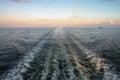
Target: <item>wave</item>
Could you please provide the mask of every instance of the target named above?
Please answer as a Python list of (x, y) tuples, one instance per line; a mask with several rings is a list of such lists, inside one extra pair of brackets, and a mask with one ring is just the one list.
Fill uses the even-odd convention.
[(11, 69), (10, 68), (9, 72), (2, 75), (2, 80), (15, 80), (20, 79), (21, 80), (22, 79), (22, 75), (21, 74), (25, 72), (26, 72), (27, 68), (31, 67), (30, 66), (30, 61), (31, 63), (34, 58), (36, 54), (38, 54), (42, 47), (45, 42), (46, 44), (47, 39), (51, 36), (49, 36), (51, 33), (51, 31), (49, 32), (45, 35), (44, 35), (42, 39), (35, 44), (38, 44), (31, 49), (33, 50), (31, 50), (26, 53), (25, 54), (23, 58), (19, 60), (18, 64)]

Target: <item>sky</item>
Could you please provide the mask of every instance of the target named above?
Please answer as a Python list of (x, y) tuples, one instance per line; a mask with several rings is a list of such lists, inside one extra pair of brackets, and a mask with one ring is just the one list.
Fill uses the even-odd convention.
[(120, 0), (0, 0), (0, 27), (6, 26), (9, 27), (24, 27), (28, 26), (30, 27), (51, 26), (70, 26), (89, 25), (120, 25)]

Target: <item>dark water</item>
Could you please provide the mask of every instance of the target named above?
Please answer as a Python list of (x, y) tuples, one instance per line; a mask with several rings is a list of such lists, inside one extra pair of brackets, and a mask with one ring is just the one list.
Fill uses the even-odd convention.
[[(120, 35), (119, 37), (120, 32), (120, 28), (104, 28), (100, 29), (96, 28), (85, 28), (87, 29), (83, 28), (82, 29), (70, 28), (72, 29), (68, 28), (70, 29), (66, 29), (79, 40), (81, 44), (84, 48), (89, 49), (87, 50), (93, 53), (97, 56), (98, 56), (103, 59), (104, 59), (104, 62), (103, 62), (105, 66), (105, 67), (109, 67), (109, 69), (107, 69), (108, 73), (109, 78), (110, 77), (113, 77), (113, 74), (115, 78), (116, 77), (115, 75), (117, 75), (115, 74), (120, 75)], [(114, 80), (114, 78), (112, 79), (110, 80)], [(119, 78), (120, 76), (118, 76)], [(110, 72), (112, 73), (109, 73)]]
[(104, 80), (120, 80), (120, 35), (119, 37), (120, 32), (120, 28), (19, 28), (15, 29), (11, 28), (0, 28), (0, 79), (5, 80)]
[(16, 65), (17, 61), (18, 61), (20, 57), (21, 59), (23, 55), (24, 57), (24, 53), (28, 52), (30, 48), (31, 49), (37, 42), (38, 40), (39, 42), (39, 38), (40, 40), (43, 36), (44, 35), (50, 31), (51, 30), (53, 29), (47, 28), (36, 28), (38, 29), (32, 28), (26, 28), (28, 29), (24, 28), (0, 28), (0, 75), (2, 75), (7, 69), (8, 71), (10, 67)]

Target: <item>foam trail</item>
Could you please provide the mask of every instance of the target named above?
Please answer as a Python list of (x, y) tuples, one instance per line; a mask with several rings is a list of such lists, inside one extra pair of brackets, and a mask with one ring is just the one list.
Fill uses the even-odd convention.
[(1, 80), (22, 80), (22, 76), (21, 73), (24, 73), (27, 69), (28, 68), (30, 67), (29, 63), (31, 62), (37, 53), (39, 53), (39, 52), (44, 44), (45, 42), (46, 44), (47, 40), (50, 36), (49, 32), (48, 33), (49, 35), (44, 35), (46, 36), (42, 38), (44, 39), (40, 40), (40, 42), (38, 42), (38, 44), (32, 48), (32, 50), (27, 53), (26, 52), (24, 58), (20, 60), (17, 66), (14, 66), (14, 68), (10, 70), (6, 77), (3, 79)]
[(109, 69), (110, 65), (109, 64), (105, 64), (104, 67), (105, 71), (104, 76), (104, 80), (120, 80), (120, 76), (118, 75), (114, 72), (113, 72)]
[(63, 28), (56, 28), (52, 33), (43, 38), (38, 43), (32, 50), (27, 53), (26, 54), (22, 60), (18, 63), (18, 66), (16, 66), (12, 69), (10, 71), (5, 79), (2, 80), (119, 80), (119, 79), (116, 75), (109, 71), (109, 66), (104, 66), (107, 64), (104, 64), (104, 59), (103, 59), (98, 56), (95, 55), (97, 54), (92, 51), (83, 46), (82, 45), (78, 38), (72, 34), (68, 32), (65, 32)]
[(83, 50), (83, 53), (86, 53), (89, 59), (90, 58), (92, 57), (91, 63), (92, 61), (93, 63), (96, 62), (96, 69), (100, 70), (98, 69), (103, 68), (104, 70), (104, 79), (102, 80), (120, 80), (119, 74), (118, 76), (114, 71), (113, 73), (110, 69), (110, 65), (109, 64), (105, 64), (104, 62), (105, 60), (104, 59), (99, 57), (100, 56), (96, 56), (96, 53), (95, 53), (88, 49), (82, 46), (82, 45), (76, 38), (76, 36), (68, 32), (67, 36), (68, 34), (72, 40), (73, 40), (75, 44), (77, 44), (78, 47), (82, 50)]

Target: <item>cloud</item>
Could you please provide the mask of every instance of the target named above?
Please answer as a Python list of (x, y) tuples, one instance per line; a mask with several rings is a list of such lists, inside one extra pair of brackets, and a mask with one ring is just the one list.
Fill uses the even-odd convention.
[(108, 2), (117, 1), (115, 0), (101, 0), (104, 1), (110, 1)]
[(19, 2), (28, 2), (28, 0), (10, 0), (8, 1)]

